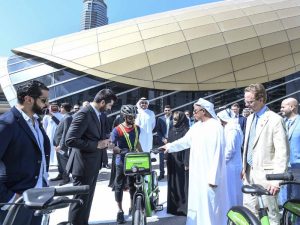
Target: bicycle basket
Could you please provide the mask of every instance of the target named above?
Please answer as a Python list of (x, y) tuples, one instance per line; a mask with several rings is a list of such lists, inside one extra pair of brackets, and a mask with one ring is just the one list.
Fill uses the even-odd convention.
[(151, 160), (150, 153), (144, 152), (140, 152), (142, 153), (128, 153), (125, 155), (124, 166), (124, 171), (125, 175), (134, 175), (136, 174), (147, 175), (151, 173)]

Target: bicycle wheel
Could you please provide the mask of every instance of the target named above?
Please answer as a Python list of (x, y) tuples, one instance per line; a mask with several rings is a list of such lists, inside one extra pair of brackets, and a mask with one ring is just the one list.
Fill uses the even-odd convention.
[(146, 225), (146, 218), (144, 210), (142, 204), (142, 198), (141, 196), (137, 196), (136, 200), (135, 198), (135, 203), (134, 210), (132, 216), (133, 220), (132, 221), (132, 225)]
[(238, 225), (242, 224), (255, 225), (261, 225), (260, 221), (256, 218), (248, 208), (241, 206), (234, 206), (228, 211), (227, 215), (228, 219), (227, 221), (227, 225)]
[(284, 209), (282, 219), (282, 223), (280, 224), (287, 225), (293, 225), (300, 224), (300, 217), (299, 217), (296, 215), (287, 210)]

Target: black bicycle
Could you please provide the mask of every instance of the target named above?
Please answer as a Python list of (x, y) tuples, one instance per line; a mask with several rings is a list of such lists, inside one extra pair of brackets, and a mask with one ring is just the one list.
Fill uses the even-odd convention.
[[(67, 195), (83, 194), (87, 194), (89, 191), (89, 185), (85, 185), (81, 186), (63, 187), (57, 188), (53, 187), (35, 188), (30, 189), (25, 191), (21, 197), (17, 201), (13, 203), (0, 203), (0, 206), (7, 205), (11, 205), (9, 210), (2, 225), (14, 225), (17, 221), (17, 215), (21, 207), (25, 207), (34, 210), (36, 216), (49, 215), (53, 210), (68, 207), (72, 203), (83, 204), (82, 200), (78, 199), (70, 199)], [(73, 225), (67, 221), (66, 222), (62, 222), (57, 225)]]

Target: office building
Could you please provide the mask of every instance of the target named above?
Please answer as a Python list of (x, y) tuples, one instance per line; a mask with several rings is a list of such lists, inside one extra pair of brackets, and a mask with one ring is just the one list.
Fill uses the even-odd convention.
[(107, 6), (104, 1), (105, 0), (83, 0), (83, 9), (81, 21), (81, 30), (85, 30), (93, 28), (102, 26), (108, 24), (107, 10)]

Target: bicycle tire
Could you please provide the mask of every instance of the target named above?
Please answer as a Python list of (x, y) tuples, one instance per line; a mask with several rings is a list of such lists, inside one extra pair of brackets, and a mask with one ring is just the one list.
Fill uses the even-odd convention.
[(299, 217), (291, 212), (285, 209), (284, 208), (282, 219), (282, 223), (280, 224), (285, 225), (295, 225), (297, 222), (297, 220), (300, 220), (300, 217)]
[[(227, 216), (228, 217), (227, 221), (227, 225), (239, 225), (239, 223), (234, 223), (230, 218), (230, 212), (235, 213), (240, 215), (243, 220), (244, 221), (245, 221), (250, 225), (261, 225), (260, 221), (256, 218), (248, 208), (241, 206), (234, 206), (228, 211)], [(247, 224), (244, 222), (240, 224)]]
[(132, 216), (132, 225), (146, 225), (146, 218), (145, 213), (143, 209), (142, 202), (142, 196), (137, 196), (136, 200), (135, 198), (135, 203), (134, 210)]

